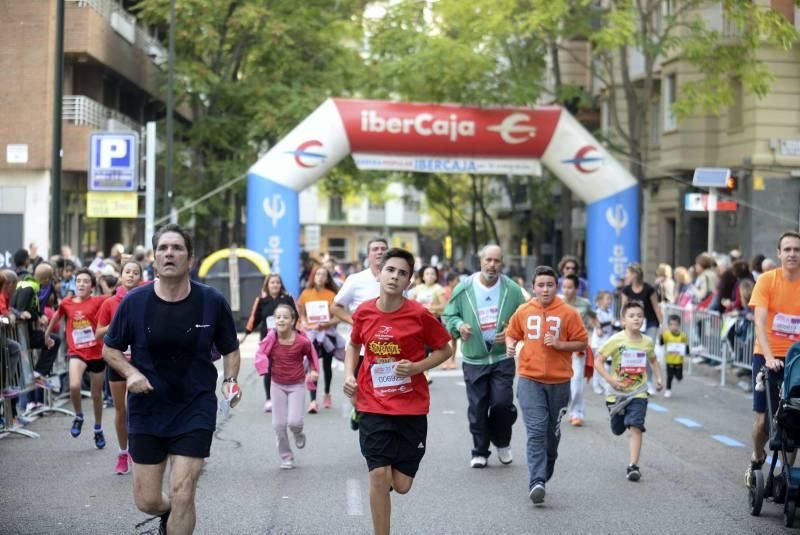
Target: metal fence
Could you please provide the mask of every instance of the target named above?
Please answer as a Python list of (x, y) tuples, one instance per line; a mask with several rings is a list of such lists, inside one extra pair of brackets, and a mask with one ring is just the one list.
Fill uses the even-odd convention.
[(740, 314), (723, 314), (713, 311), (691, 307), (684, 308), (676, 305), (662, 304), (662, 315), (665, 329), (669, 316), (676, 316), (680, 318), (682, 331), (688, 335), (690, 356), (688, 373), (692, 373), (693, 358), (700, 357), (708, 361), (718, 363), (720, 368), (720, 384), (725, 385), (727, 381), (727, 373), (730, 366), (749, 370), (752, 366), (754, 335), (754, 324), (751, 318)]

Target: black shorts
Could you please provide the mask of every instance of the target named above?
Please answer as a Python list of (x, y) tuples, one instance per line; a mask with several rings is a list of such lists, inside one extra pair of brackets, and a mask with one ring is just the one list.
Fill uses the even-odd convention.
[[(622, 435), (627, 428), (634, 427), (638, 428), (643, 432), (647, 431), (644, 427), (648, 401), (643, 398), (634, 398), (625, 406), (623, 410), (612, 416), (610, 424), (612, 432), (616, 435)], [(609, 409), (612, 404), (608, 403)]]
[(763, 355), (759, 354), (754, 354), (752, 362), (753, 411), (757, 413), (767, 413), (767, 390), (769, 390), (770, 400), (773, 412), (777, 410), (780, 387), (782, 385), (784, 377), (784, 369), (782, 366), (778, 372), (769, 371), (769, 381), (765, 381), (767, 386), (762, 391), (756, 390), (757, 375), (765, 365), (765, 359)]
[(360, 418), (359, 433), (361, 452), (367, 462), (369, 471), (385, 466), (389, 466), (408, 476), (413, 478), (425, 453), (427, 432), (427, 415), (389, 415), (370, 413), (362, 413)]
[(101, 359), (91, 360), (88, 361), (77, 355), (69, 355), (68, 360), (75, 359), (79, 360), (85, 363), (89, 372), (94, 373), (100, 373), (104, 372), (106, 368), (106, 364), (105, 360)]
[(109, 382), (125, 382), (126, 378), (120, 375), (112, 366), (108, 366), (108, 378)]
[(198, 429), (173, 437), (162, 437), (146, 434), (130, 433), (129, 438), (129, 453), (135, 463), (152, 465), (159, 464), (165, 460), (169, 454), (197, 458), (206, 458), (210, 456), (210, 448), (213, 435), (213, 431)]

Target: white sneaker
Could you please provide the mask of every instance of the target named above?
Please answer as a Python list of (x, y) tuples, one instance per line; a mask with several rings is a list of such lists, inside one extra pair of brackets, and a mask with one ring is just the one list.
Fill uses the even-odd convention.
[(302, 431), (294, 434), (295, 444), (298, 449), (302, 449), (305, 447), (306, 443), (306, 436)]
[(671, 398), (672, 396), (671, 390), (666, 390), (664, 393), (664, 397), (667, 398)]
[(501, 463), (505, 465), (511, 464), (513, 460), (512, 452), (510, 447), (506, 447), (502, 448), (497, 448), (497, 452), (498, 458)]
[(473, 468), (485, 468), (488, 463), (488, 458), (481, 456), (473, 456), (469, 465)]
[(545, 496), (546, 493), (544, 485), (540, 483), (536, 483), (529, 493), (529, 498), (534, 505), (543, 505)]
[(601, 395), (605, 393), (603, 389), (599, 387), (594, 387), (596, 388), (593, 388), (594, 393), (598, 395)]
[(282, 461), (280, 465), (280, 468), (286, 470), (294, 469), (295, 467), (294, 461), (290, 459), (288, 460)]

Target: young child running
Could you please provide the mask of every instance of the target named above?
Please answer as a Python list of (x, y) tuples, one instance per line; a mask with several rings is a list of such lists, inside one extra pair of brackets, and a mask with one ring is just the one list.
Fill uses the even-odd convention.
[[(113, 401), (115, 414), (114, 423), (119, 445), (119, 451), (115, 468), (115, 473), (121, 475), (129, 473), (131, 460), (127, 449), (128, 439), (126, 416), (126, 397), (127, 389), (126, 378), (118, 374), (113, 368), (109, 367), (108, 372), (108, 379)], [(100, 342), (107, 332), (116, 311), (125, 295), (139, 285), (142, 280), (142, 268), (136, 261), (130, 260), (122, 264), (122, 271), (115, 294), (103, 303), (98, 311), (96, 338)], [(125, 356), (130, 360), (130, 352), (126, 352)]]
[(305, 447), (306, 439), (304, 432), (303, 410), (305, 390), (307, 380), (303, 362), (308, 358), (311, 371), (308, 380), (316, 381), (319, 370), (318, 356), (310, 340), (302, 333), (296, 331), (297, 316), (293, 306), (281, 302), (274, 310), (275, 326), (260, 343), (256, 355), (256, 365), (260, 375), (271, 367), (272, 423), (277, 438), (278, 452), (281, 459), (280, 469), (295, 469), (294, 457), (289, 441), (288, 430), (292, 431), (296, 446), (299, 450)]
[(661, 334), (660, 339), (660, 343), (665, 347), (665, 356), (667, 375), (667, 382), (664, 397), (669, 399), (672, 395), (672, 385), (673, 379), (682, 380), (683, 373), (683, 362), (688, 350), (688, 337), (681, 329), (680, 317), (677, 315), (670, 315), (668, 319), (668, 331)]
[[(603, 290), (598, 292), (595, 299), (596, 308), (595, 313), (600, 326), (594, 328), (590, 340), (590, 345), (595, 355), (610, 337), (613, 333), (614, 329), (614, 318), (612, 308), (613, 299), (611, 293)], [(593, 390), (596, 394), (600, 395), (606, 392), (607, 385), (600, 374), (594, 373), (592, 377), (592, 384)], [(606, 360), (606, 369), (610, 370), (610, 362)]]
[[(648, 394), (646, 365), (648, 360), (656, 377), (656, 390), (660, 391), (663, 387), (661, 370), (654, 351), (654, 341), (640, 332), (645, 319), (644, 305), (639, 301), (631, 300), (624, 304), (620, 313), (624, 330), (612, 336), (601, 348), (595, 359), (595, 371), (600, 373), (611, 387), (606, 399), (611, 416), (611, 430), (617, 436), (622, 435), (627, 428), (630, 432), (629, 464), (625, 475), (629, 481), (638, 481), (642, 476), (638, 465), (645, 428), (645, 421)], [(607, 372), (602, 363), (610, 357), (612, 361), (612, 373)], [(617, 401), (617, 394), (623, 394), (623, 399)]]
[[(356, 408), (360, 415), (360, 447), (369, 471), (369, 496), (375, 535), (388, 535), (390, 531), (391, 500), (390, 490), (404, 495), (410, 490), (421, 460), (426, 451), (427, 423), (430, 401), (429, 388), (423, 372), (439, 365), (451, 356), (450, 335), (441, 323), (419, 303), (403, 297), (403, 292), (408, 288), (414, 269), (414, 256), (402, 249), (394, 248), (387, 251), (383, 257), (379, 274), (380, 297), (362, 302), (353, 315), (353, 327), (346, 353), (344, 393), (352, 399), (357, 393)], [(365, 346), (364, 357), (356, 379), (354, 372), (362, 346)], [(426, 357), (426, 346), (433, 349)]]
[(536, 297), (518, 308), (510, 320), (506, 333), (506, 345), (509, 355), (513, 356), (518, 341), (523, 341), (518, 362), (518, 389), (517, 394), (527, 434), (527, 456), (529, 476), (528, 495), (534, 505), (543, 505), (545, 496), (545, 484), (553, 476), (560, 438), (560, 424), (570, 402), (570, 383), (573, 373), (573, 353), (582, 351), (587, 347), (588, 335), (578, 311), (556, 296), (558, 276), (552, 268), (540, 265), (534, 272), (532, 288)]
[(75, 277), (76, 295), (63, 301), (51, 319), (45, 332), (45, 340), (48, 348), (54, 344), (50, 334), (54, 326), (62, 316), (66, 318), (67, 355), (69, 360), (69, 378), (70, 396), (76, 415), (70, 430), (72, 436), (76, 438), (81, 434), (84, 417), (82, 410), (80, 385), (85, 371), (89, 370), (95, 422), (94, 431), (94, 441), (97, 449), (105, 448), (106, 442), (102, 428), (102, 415), (103, 403), (102, 390), (106, 365), (102, 355), (103, 342), (96, 339), (97, 317), (100, 307), (108, 296), (92, 296), (96, 283), (94, 275), (86, 268), (76, 271)]

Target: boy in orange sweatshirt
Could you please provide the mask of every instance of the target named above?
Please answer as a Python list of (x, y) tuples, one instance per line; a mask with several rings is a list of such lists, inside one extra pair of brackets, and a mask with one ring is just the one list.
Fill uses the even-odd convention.
[(529, 474), (529, 497), (535, 505), (543, 505), (545, 494), (545, 484), (553, 475), (560, 435), (559, 425), (570, 401), (570, 382), (572, 375), (572, 353), (584, 350), (587, 346), (588, 336), (579, 313), (556, 296), (558, 275), (551, 267), (539, 266), (534, 273), (532, 285), (536, 297), (518, 309), (510, 319), (506, 334), (506, 345), (509, 355), (513, 356), (518, 341), (523, 341), (518, 363), (519, 378), (517, 395), (527, 432), (527, 455)]

